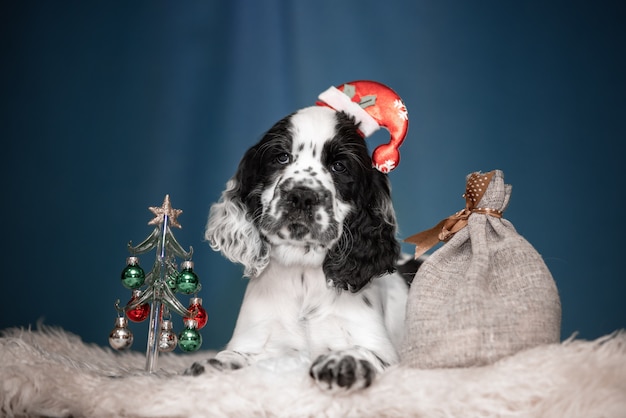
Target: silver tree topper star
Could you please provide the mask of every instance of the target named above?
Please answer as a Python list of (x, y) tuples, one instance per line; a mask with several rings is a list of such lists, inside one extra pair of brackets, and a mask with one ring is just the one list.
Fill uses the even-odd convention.
[(164, 199), (163, 203), (161, 207), (149, 207), (149, 209), (156, 217), (147, 223), (150, 225), (161, 225), (164, 221), (165, 216), (169, 217), (168, 218), (169, 225), (179, 228), (183, 227), (178, 223), (177, 218), (183, 211), (179, 209), (172, 208), (169, 195), (166, 195)]

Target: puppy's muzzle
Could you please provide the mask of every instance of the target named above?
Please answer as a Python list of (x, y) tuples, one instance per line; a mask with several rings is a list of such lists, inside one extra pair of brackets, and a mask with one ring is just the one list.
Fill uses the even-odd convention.
[(310, 224), (314, 222), (314, 214), (316, 210), (320, 205), (321, 197), (317, 192), (307, 187), (299, 186), (300, 187), (295, 187), (287, 192), (284, 197), (286, 214), (289, 221)]
[(332, 198), (330, 192), (323, 188), (312, 188), (307, 185), (299, 184), (295, 184), (290, 188), (281, 190), (281, 196), (279, 205), (281, 214), (278, 220), (279, 228), (282, 229), (282, 235), (291, 239), (300, 241), (305, 240), (311, 240), (318, 241), (327, 239), (326, 234), (336, 234), (336, 230), (329, 230), (329, 222), (332, 218)]

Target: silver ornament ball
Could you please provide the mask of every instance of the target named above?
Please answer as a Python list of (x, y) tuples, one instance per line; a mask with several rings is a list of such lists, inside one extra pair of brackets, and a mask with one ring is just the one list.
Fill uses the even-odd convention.
[(115, 327), (109, 335), (109, 343), (111, 347), (117, 350), (123, 350), (128, 348), (132, 345), (134, 337), (131, 331), (127, 327), (128, 323), (126, 317), (118, 317), (115, 322)]
[(177, 335), (173, 331), (173, 326), (171, 320), (164, 320), (161, 325), (161, 330), (159, 336), (158, 347), (160, 352), (169, 352), (173, 351), (176, 347), (178, 343), (178, 339)]

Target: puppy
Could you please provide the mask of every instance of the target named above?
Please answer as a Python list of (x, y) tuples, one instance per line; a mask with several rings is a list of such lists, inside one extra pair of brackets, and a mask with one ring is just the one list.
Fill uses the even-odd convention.
[(408, 284), (395, 270), (400, 254), (400, 246), (396, 238), (396, 223), (387, 176), (373, 168), (370, 154), (353, 117), (326, 107), (316, 106), (303, 109), (279, 121), (244, 156), (235, 175), (229, 180), (219, 201), (211, 207), (205, 235), (211, 246), (232, 261), (243, 265), (249, 281), (233, 335), (225, 350), (203, 364), (195, 363), (185, 373), (195, 375), (203, 373), (206, 365), (219, 369), (236, 369), (267, 359), (295, 357), (310, 359), (310, 376), (322, 387), (333, 390), (350, 390), (368, 387), (379, 372), (398, 361), (397, 347), (402, 337)]

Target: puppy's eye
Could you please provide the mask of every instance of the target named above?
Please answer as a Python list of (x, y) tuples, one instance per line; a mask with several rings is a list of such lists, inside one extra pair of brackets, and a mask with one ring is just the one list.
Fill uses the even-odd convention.
[(342, 173), (346, 172), (347, 169), (345, 165), (340, 161), (335, 161), (335, 162), (331, 164), (331, 170), (336, 173)]
[(285, 165), (291, 162), (291, 158), (290, 154), (286, 153), (281, 153), (275, 158), (275, 162), (279, 163), (277, 164)]

